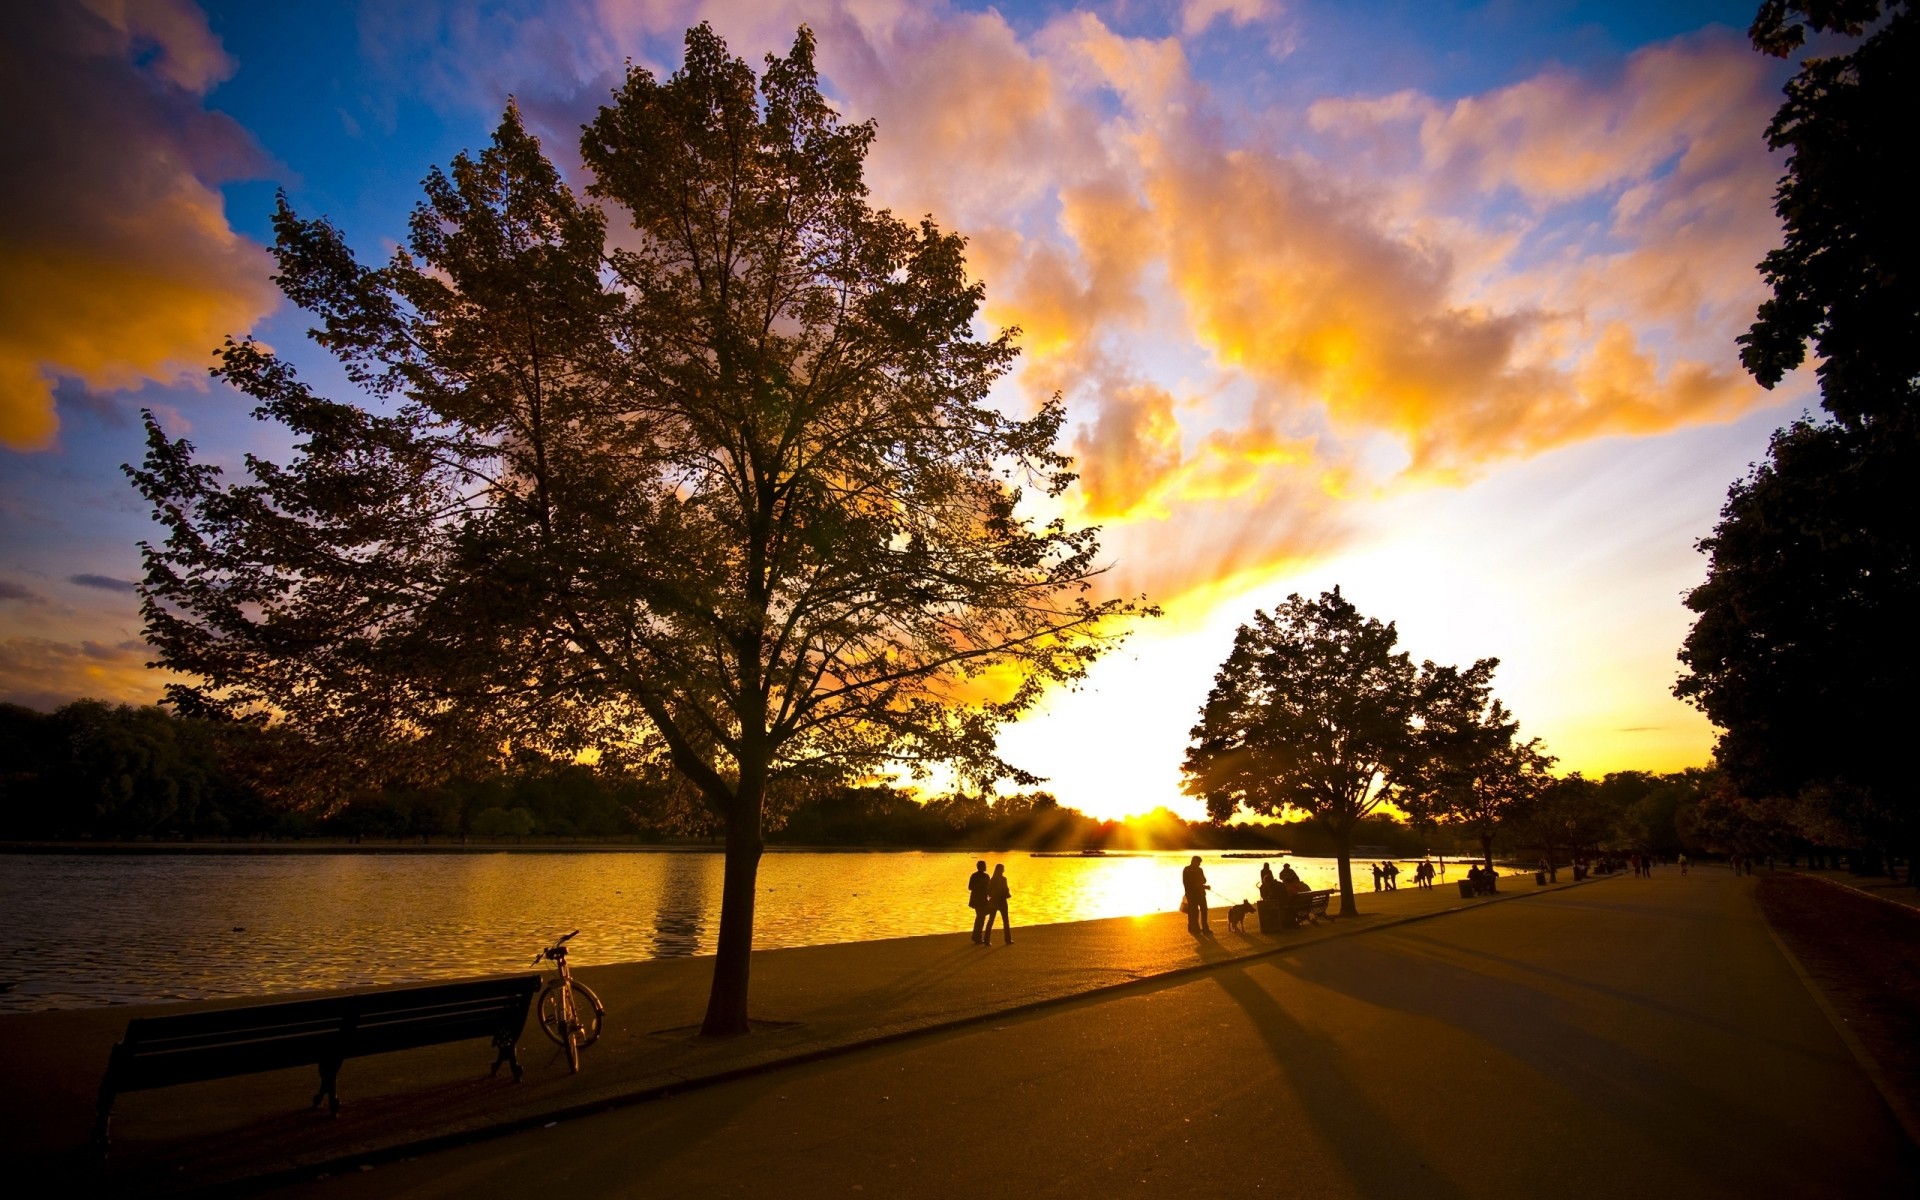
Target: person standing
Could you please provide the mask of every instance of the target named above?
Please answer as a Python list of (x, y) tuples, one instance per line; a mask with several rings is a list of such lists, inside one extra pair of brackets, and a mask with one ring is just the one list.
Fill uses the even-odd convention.
[(983, 944), (990, 944), (995, 918), (999, 917), (1003, 935), (1003, 944), (1012, 944), (1009, 909), (1010, 887), (1006, 879), (1004, 864), (996, 864), (988, 886), (986, 897), (987, 906)]
[(1201, 856), (1193, 855), (1189, 864), (1183, 871), (1183, 887), (1190, 933), (1210, 932), (1207, 893), (1210, 889), (1201, 866)]
[(974, 911), (972, 941), (977, 944), (983, 944), (982, 928), (988, 917), (990, 881), (984, 859), (976, 862), (976, 870), (970, 877), (968, 883), (969, 905)]
[(1372, 889), (1376, 893), (1382, 891), (1383, 881), (1383, 874), (1381, 866), (1378, 862), (1371, 863)]

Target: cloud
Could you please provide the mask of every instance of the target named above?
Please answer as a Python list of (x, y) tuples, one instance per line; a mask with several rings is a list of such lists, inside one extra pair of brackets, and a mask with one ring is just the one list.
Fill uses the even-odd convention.
[(44, 597), (27, 587), (4, 580), (0, 580), (0, 601), (18, 601), (30, 604), (44, 603)]
[(138, 584), (134, 582), (95, 574), (76, 574), (68, 578), (68, 582), (79, 586), (106, 591), (129, 593), (137, 590)]
[(1269, 0), (1185, 0), (1182, 10), (1181, 29), (1184, 36), (1191, 37), (1204, 32), (1217, 21), (1224, 20), (1235, 28), (1240, 28), (1271, 15), (1279, 6)]
[(211, 351), (227, 333), (245, 331), (276, 302), (266, 252), (229, 229), (215, 184), (260, 172), (264, 158), (246, 133), (225, 116), (205, 110), (200, 98), (233, 68), (199, 10), (183, 0), (65, 0), (19, 7), (0, 46), (0, 91), (10, 118), (0, 133), (0, 295), (0, 443), (18, 449), (50, 446), (59, 426), (52, 390), (56, 377), (74, 377), (99, 390), (202, 378)]
[(136, 639), (112, 643), (90, 640), (66, 641), (37, 637), (11, 637), (0, 641), (0, 701), (49, 710), (81, 696), (134, 704), (155, 703), (172, 675), (146, 668), (152, 650)]

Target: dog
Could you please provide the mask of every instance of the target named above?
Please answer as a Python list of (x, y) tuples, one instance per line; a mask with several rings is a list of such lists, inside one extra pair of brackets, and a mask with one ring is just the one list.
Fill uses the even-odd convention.
[(1229, 931), (1236, 932), (1244, 932), (1244, 921), (1247, 915), (1256, 911), (1256, 906), (1244, 900), (1230, 907), (1227, 914)]

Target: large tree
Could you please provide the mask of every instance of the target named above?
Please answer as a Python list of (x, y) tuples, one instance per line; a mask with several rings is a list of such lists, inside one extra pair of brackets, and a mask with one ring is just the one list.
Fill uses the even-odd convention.
[(975, 336), (983, 288), (967, 278), (961, 237), (871, 208), (862, 177), (873, 125), (841, 123), (818, 89), (810, 33), (757, 74), (704, 25), (687, 33), (684, 67), (664, 81), (636, 66), (583, 136), (591, 200), (570, 191), (510, 106), (490, 147), (429, 176), (406, 246), (378, 268), (358, 263), (335, 227), (281, 207), (276, 217), (278, 280), (362, 394), (323, 398), (264, 344), (230, 343), (216, 372), (298, 439), (288, 463), (250, 458), (234, 483), (150, 420), (149, 455), (133, 476), (168, 532), (147, 554), (145, 615), (162, 664), (198, 678), (173, 694), (185, 708), (271, 711), (325, 744), (610, 752), (631, 762), (665, 758), (725, 827), (726, 861), (717, 955), (704, 1033), (745, 1032), (757, 865), (767, 822), (802, 789), (936, 760), (968, 777), (1023, 776), (996, 756), (993, 732), (1051, 685), (1079, 677), (1131, 606), (1093, 598), (1096, 533), (1029, 516), (1023, 485), (1054, 497), (1072, 478), (1054, 445), (1063, 415), (1057, 401), (1025, 419), (1005, 414), (987, 395), (1016, 355), (1011, 333)]
[(1916, 236), (1911, 189), (1900, 183), (1920, 149), (1913, 116), (1920, 111), (1920, 21), (1902, 0), (1766, 0), (1749, 32), (1756, 49), (1782, 58), (1802, 48), (1808, 30), (1832, 36), (1865, 37), (1852, 53), (1808, 58), (1786, 86), (1786, 97), (1767, 131), (1768, 145), (1789, 155), (1775, 198), (1784, 241), (1759, 264), (1773, 295), (1761, 305), (1751, 330), (1739, 338), (1742, 362), (1762, 385), (1771, 388), (1814, 351), (1824, 407), (1842, 424), (1853, 429), (1892, 419), (1911, 427), (1920, 386), (1920, 237)]
[(1920, 464), (1920, 251), (1908, 189), (1899, 183), (1917, 145), (1912, 115), (1920, 105), (1920, 26), (1903, 0), (1767, 0), (1749, 32), (1757, 49), (1783, 57), (1801, 48), (1808, 32), (1862, 39), (1851, 53), (1805, 59), (1767, 133), (1770, 146), (1790, 152), (1775, 200), (1785, 237), (1759, 266), (1773, 293), (1740, 343), (1742, 362), (1760, 383), (1772, 388), (1813, 350), (1827, 421), (1802, 420), (1776, 433), (1766, 461), (1733, 486), (1714, 532), (1698, 544), (1711, 558), (1707, 580), (1685, 599), (1698, 618), (1680, 653), (1686, 670), (1674, 689), (1721, 727), (1718, 756), (1736, 787), (1752, 798), (1796, 798), (1823, 840), (1839, 830), (1854, 847), (1904, 845), (1910, 862), (1920, 855), (1920, 818), (1902, 774), (1901, 741), (1881, 731), (1912, 721), (1911, 680), (1920, 667), (1920, 636), (1910, 616), (1920, 608), (1915, 562), (1920, 496), (1912, 481)]
[(1204, 799), (1211, 819), (1222, 823), (1240, 810), (1271, 817), (1290, 809), (1308, 815), (1328, 831), (1335, 842), (1343, 915), (1357, 914), (1349, 855), (1354, 824), (1378, 809), (1416, 770), (1420, 761), (1418, 726), (1423, 677), (1405, 652), (1396, 652), (1396, 627), (1362, 615), (1337, 587), (1313, 600), (1295, 594), (1271, 614), (1260, 610), (1239, 630), (1192, 730), (1183, 768), (1185, 791)]

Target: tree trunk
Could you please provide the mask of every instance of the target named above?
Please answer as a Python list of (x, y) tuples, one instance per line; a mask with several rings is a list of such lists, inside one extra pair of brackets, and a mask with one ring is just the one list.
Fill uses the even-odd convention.
[(1350, 857), (1351, 823), (1334, 830), (1339, 888), (1341, 893), (1340, 918), (1359, 916), (1353, 887)]
[(763, 849), (761, 822), (764, 796), (756, 788), (750, 796), (744, 783), (728, 811), (724, 858), (723, 889), (718, 943), (707, 1011), (700, 1031), (703, 1037), (733, 1036), (749, 1032), (747, 1005), (757, 883), (757, 868)]
[(1491, 859), (1491, 848), (1494, 838), (1491, 833), (1481, 835), (1480, 839), (1483, 850), (1483, 867), (1490, 872), (1494, 869)]

